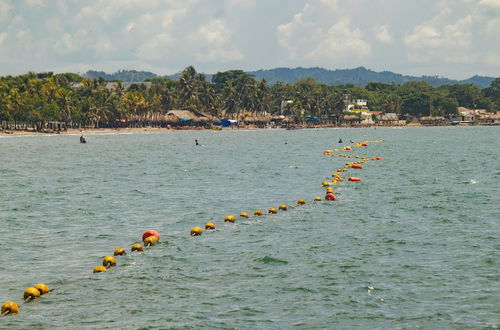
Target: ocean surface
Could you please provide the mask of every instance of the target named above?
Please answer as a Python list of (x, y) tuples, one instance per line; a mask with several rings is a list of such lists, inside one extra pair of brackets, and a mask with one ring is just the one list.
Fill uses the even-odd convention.
[[(24, 289), (42, 281), (55, 291), (21, 307), (17, 316), (0, 317), (0, 329), (157, 329), (170, 328), (303, 329), (500, 328), (500, 127), (422, 127), (418, 128), (372, 128), (280, 130), (178, 131), (149, 134), (86, 135), (87, 144), (80, 144), (77, 135), (0, 137), (0, 303), (10, 300), (21, 303)], [(346, 154), (385, 157), (382, 161), (368, 161), (362, 170), (351, 169), (347, 174), (362, 177), (362, 182), (343, 182), (336, 186), (337, 202), (313, 202), (313, 197), (325, 195), (321, 183), (346, 162), (345, 158), (324, 156), (322, 151), (350, 144), (337, 142), (340, 137), (344, 142), (385, 139), (385, 143), (373, 143)], [(128, 250), (148, 228), (159, 230), (162, 239), (156, 246), (118, 258), (118, 265), (105, 273), (92, 274), (93, 268), (120, 246)], [(276, 214), (237, 220), (235, 224), (223, 224), (225, 215), (269, 209), (283, 203), (292, 206), (302, 197), (308, 204)], [(190, 229), (212, 220), (218, 228), (199, 237), (189, 237)], [(194, 146), (196, 138), (203, 146)]]

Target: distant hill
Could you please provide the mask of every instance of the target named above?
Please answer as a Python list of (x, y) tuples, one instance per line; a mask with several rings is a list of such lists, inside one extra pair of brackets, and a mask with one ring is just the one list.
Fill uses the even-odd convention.
[[(309, 77), (315, 78), (319, 82), (328, 85), (339, 85), (350, 84), (358, 86), (364, 86), (370, 82), (379, 82), (400, 84), (410, 81), (424, 81), (435, 87), (448, 84), (472, 83), (481, 88), (488, 88), (494, 77), (474, 76), (465, 80), (454, 80), (443, 77), (435, 76), (412, 76), (404, 75), (387, 71), (378, 72), (362, 67), (351, 69), (347, 69), (329, 70), (317, 67), (309, 68), (297, 67), (299, 68), (278, 68), (266, 70), (251, 71), (247, 73), (254, 75), (256, 79), (264, 78), (271, 84), (282, 82), (293, 83), (301, 79)], [(160, 76), (151, 72), (131, 70), (121, 70), (117, 72), (110, 74), (100, 71), (88, 71), (84, 76), (91, 78), (95, 78), (102, 77), (107, 80), (112, 81), (118, 80), (126, 82), (137, 82), (142, 81)], [(178, 74), (164, 77), (175, 79), (180, 75)], [(211, 79), (211, 75), (206, 75), (207, 80)]]
[(146, 81), (144, 80), (158, 77), (159, 76), (151, 72), (131, 70), (121, 70), (117, 72), (109, 74), (102, 71), (98, 71), (88, 70), (83, 76), (89, 79), (92, 79), (101, 77), (109, 81), (137, 82)]
[(412, 76), (404, 75), (387, 71), (378, 72), (361, 67), (350, 69), (329, 70), (317, 67), (311, 68), (278, 68), (267, 70), (260, 70), (247, 73), (254, 74), (256, 79), (265, 78), (271, 85), (281, 81), (291, 83), (307, 77), (314, 77), (317, 81), (327, 85), (337, 85), (350, 84), (360, 86), (364, 86), (370, 82), (379, 82), (401, 84), (410, 81), (424, 81), (435, 87), (448, 84), (472, 83), (481, 88), (489, 87), (491, 81), (495, 78), (489, 77), (475, 76), (465, 80), (454, 80), (443, 77), (435, 76)]

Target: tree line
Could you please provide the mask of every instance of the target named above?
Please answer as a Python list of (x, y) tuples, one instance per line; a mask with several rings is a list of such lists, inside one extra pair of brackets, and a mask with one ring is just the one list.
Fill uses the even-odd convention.
[[(208, 82), (205, 76), (190, 66), (181, 72), (177, 79), (161, 78), (149, 79), (148, 85), (137, 83), (125, 88), (123, 83), (117, 82), (110, 87), (104, 78), (87, 79), (75, 73), (47, 74), (29, 73), (17, 76), (0, 77), (0, 121), (20, 123), (34, 123), (38, 128), (50, 121), (64, 122), (69, 127), (91, 126), (98, 127), (109, 127), (121, 120), (135, 121), (141, 123), (149, 122), (173, 109), (187, 109), (209, 114), (219, 118), (241, 118), (245, 116), (258, 116), (281, 115), (299, 117), (309, 116), (340, 117), (344, 114), (346, 95), (353, 99), (366, 99), (371, 110), (414, 116), (452, 116), (457, 114), (457, 107), (461, 106), (473, 109), (500, 110), (500, 78), (495, 79), (488, 88), (482, 89), (472, 84), (462, 84), (446, 85), (435, 88), (425, 82), (410, 81), (399, 85), (371, 81), (364, 87), (349, 85), (329, 86), (319, 83), (314, 78), (306, 78), (293, 83), (278, 83), (270, 85), (264, 79), (258, 80), (241, 70), (218, 72)], [(283, 106), (282, 100), (290, 101)]]

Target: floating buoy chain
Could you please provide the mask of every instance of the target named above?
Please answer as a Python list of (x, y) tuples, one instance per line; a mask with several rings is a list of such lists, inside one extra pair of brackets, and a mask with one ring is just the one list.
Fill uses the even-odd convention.
[[(362, 159), (357, 161), (345, 163), (343, 168), (340, 168), (332, 174), (332, 182), (324, 181), (320, 184), (326, 189), (325, 200), (334, 201), (338, 198), (334, 194), (333, 186), (345, 180), (342, 174), (350, 169), (363, 169), (362, 165), (369, 160), (382, 160), (382, 157), (367, 157), (348, 155), (338, 153), (340, 149), (333, 149), (331, 150), (325, 150), (323, 154), (329, 156)], [(148, 230), (142, 234), (143, 245), (136, 243), (132, 245), (131, 252), (140, 252), (144, 251), (144, 247), (150, 247), (155, 245), (160, 239), (160, 235), (158, 231), (154, 230)], [(113, 256), (105, 256), (102, 261), (102, 265), (97, 266), (93, 269), (93, 273), (98, 273), (105, 272), (110, 268), (116, 266), (117, 262), (116, 257), (126, 255), (126, 250), (122, 248), (118, 248), (114, 250)], [(23, 294), (23, 303), (28, 303), (51, 291), (47, 285), (40, 283), (32, 287), (27, 288)], [(12, 315), (19, 313), (19, 305), (12, 301), (7, 301), (1, 307), (1, 316)], [(277, 209), (273, 207), (268, 209), (268, 214), (276, 214), (280, 211), (287, 211), (290, 207), (297, 207), (306, 204), (306, 200), (300, 198), (294, 206), (289, 206), (286, 204), (280, 204)], [(359, 142), (351, 146), (342, 147), (341, 151), (348, 151), (358, 147), (366, 147), (369, 143), (384, 142), (384, 140), (379, 140), (375, 141), (369, 141)], [(202, 235), (203, 231), (202, 227), (196, 226), (191, 229), (190, 236), (198, 236)], [(237, 217), (233, 215), (228, 215), (224, 218), (224, 222), (234, 223)], [(208, 222), (204, 225), (205, 230), (212, 230), (216, 229), (216, 225), (212, 222)], [(255, 210), (252, 216), (263, 216), (264, 212), (261, 210)], [(251, 216), (246, 212), (242, 212), (238, 215), (242, 218), (250, 218)], [(361, 181), (361, 179), (356, 177), (349, 177), (347, 181)], [(322, 201), (321, 196), (313, 197), (313, 201)]]
[[(18, 304), (12, 301), (8, 301), (2, 304), (0, 312), (1, 316), (13, 315), (18, 314), (20, 305), (31, 302), (39, 297), (52, 291), (45, 283), (39, 283), (32, 287), (25, 289), (23, 293), (23, 300), (22, 304)], [(93, 269), (93, 273), (98, 273), (105, 272), (110, 268), (117, 265), (116, 257), (126, 255), (125, 249), (121, 248), (114, 249), (114, 256), (105, 256), (102, 261), (102, 265), (98, 266)], [(148, 230), (142, 234), (143, 245), (147, 247), (155, 245), (160, 240), (160, 235), (158, 231), (154, 230)], [(144, 250), (143, 246), (138, 243), (132, 245), (131, 251), (135, 251), (140, 252)]]
[[(349, 168), (363, 169), (362, 164), (369, 160), (379, 160), (384, 158), (378, 157), (369, 157), (338, 154), (339, 149), (334, 149), (330, 150), (324, 150), (323, 155), (351, 158), (362, 159), (357, 161), (345, 163), (344, 168), (338, 170), (332, 174), (332, 182), (324, 181), (322, 182), (322, 186), (326, 189), (325, 200), (331, 201), (335, 201), (337, 198), (331, 185), (335, 185), (345, 180), (340, 173), (347, 172)], [(305, 199), (298, 199), (296, 206), (287, 206), (286, 204), (282, 204), (277, 208), (272, 207), (268, 209), (268, 214), (276, 214), (280, 211), (285, 211), (292, 207), (297, 207), (306, 203)], [(374, 141), (367, 141), (359, 142), (353, 145), (342, 148), (343, 151), (348, 151), (358, 147), (366, 147), (369, 143), (384, 142), (384, 140), (378, 140)], [(190, 235), (193, 236), (201, 236), (203, 232), (202, 226), (196, 226), (191, 228)], [(229, 214), (224, 218), (224, 222), (231, 223), (235, 223), (237, 218), (233, 215)], [(216, 225), (212, 222), (208, 222), (204, 226), (205, 230), (216, 230)], [(247, 219), (251, 217), (247, 212), (240, 212), (239, 217)], [(264, 212), (261, 210), (256, 210), (253, 214), (253, 216), (263, 216)], [(347, 181), (361, 181), (361, 178), (349, 177)], [(315, 196), (312, 201), (322, 201), (321, 197)]]

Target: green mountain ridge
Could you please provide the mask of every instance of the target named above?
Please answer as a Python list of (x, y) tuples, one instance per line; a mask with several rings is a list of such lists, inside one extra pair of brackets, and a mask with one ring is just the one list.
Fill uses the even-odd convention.
[[(455, 80), (439, 76), (416, 76), (404, 75), (388, 71), (377, 72), (363, 67), (359, 67), (352, 69), (342, 69), (330, 70), (319, 67), (305, 68), (301, 67), (293, 68), (282, 68), (252, 71), (246, 72), (252, 75), (258, 80), (265, 79), (271, 84), (275, 84), (279, 82), (292, 83), (304, 78), (311, 77), (315, 78), (318, 82), (332, 86), (350, 84), (357, 86), (364, 86), (370, 82), (378, 82), (400, 84), (410, 81), (421, 81), (429, 83), (432, 87), (438, 87), (443, 85), (471, 83), (481, 88), (487, 88), (494, 79), (493, 77), (481, 76), (476, 75), (464, 80)], [(106, 73), (102, 71), (96, 71), (90, 70), (83, 75), (88, 78), (97, 78), (101, 77), (110, 81), (138, 82), (160, 77), (176, 79), (179, 74), (161, 76), (151, 72), (132, 70), (120, 70), (114, 73)], [(207, 80), (211, 80), (211, 74), (206, 74)]]

